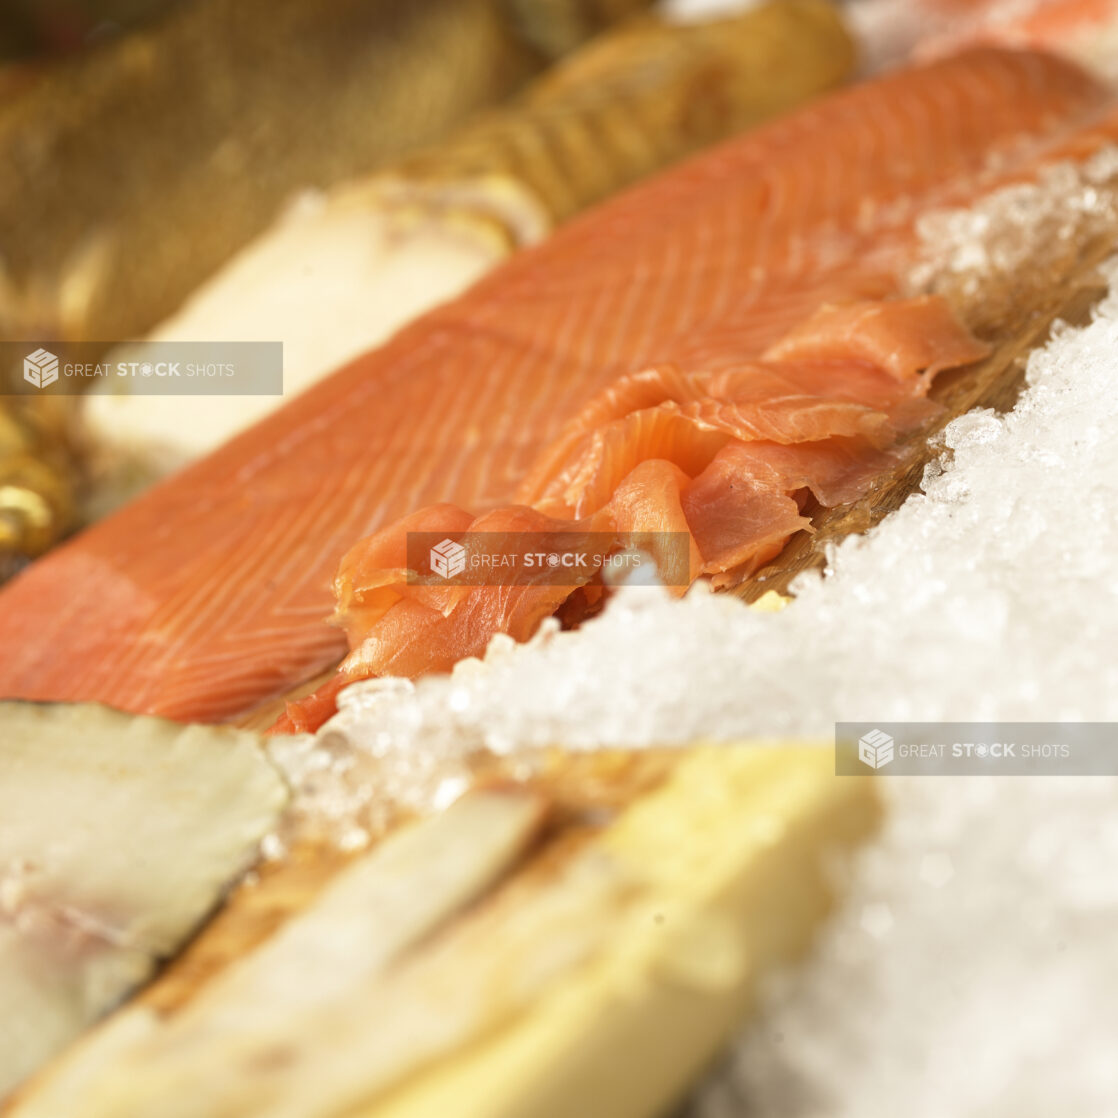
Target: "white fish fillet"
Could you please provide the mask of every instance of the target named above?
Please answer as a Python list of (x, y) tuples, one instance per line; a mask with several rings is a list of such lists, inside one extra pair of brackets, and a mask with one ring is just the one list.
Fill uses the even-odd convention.
[[(173, 316), (149, 335), (151, 341), (283, 341), (284, 399), (292, 397), (329, 372), (381, 342), (424, 311), (460, 293), (507, 255), (512, 245), (483, 221), (469, 222), (405, 213), (371, 200), (360, 186), (325, 196), (306, 196), (277, 227), (242, 251)], [(103, 381), (87, 400), (85, 415), (92, 441), (110, 446), (114, 472), (125, 478), (133, 465), (140, 483), (169, 471), (211, 450), (276, 408), (275, 396), (176, 396), (113, 394), (114, 383)], [(129, 356), (119, 349), (103, 359), (111, 365)]]
[(225, 728), (186, 727), (159, 719), (124, 715), (95, 705), (0, 703), (0, 1006), (0, 1096), (153, 972), (157, 962), (177, 948), (254, 859), (260, 839), (275, 826), (289, 794), (283, 781), (264, 758), (256, 735)]
[(181, 1012), (164, 1023), (146, 1007), (132, 1008), (106, 1024), (66, 1066), (13, 1113), (24, 1115), (67, 1114), (86, 1118), (160, 1115), (164, 1118), (297, 1114), (303, 1117), (336, 1109), (339, 1084), (321, 1082), (329, 1065), (336, 1080), (340, 1063), (361, 1092), (414, 1057), (415, 1040), (381, 1004), (388, 969), (491, 885), (527, 850), (542, 819), (543, 804), (531, 794), (482, 793), (465, 797), (444, 813), (406, 828), (341, 873), (309, 910), (296, 917), (256, 951), (212, 981)]

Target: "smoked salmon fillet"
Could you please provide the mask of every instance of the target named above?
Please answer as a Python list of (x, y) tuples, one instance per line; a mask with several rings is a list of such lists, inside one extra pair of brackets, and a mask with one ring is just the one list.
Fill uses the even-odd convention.
[[(551, 443), (621, 378), (654, 368), (710, 377), (747, 366), (804, 326), (826, 304), (881, 301), (897, 293), (896, 273), (912, 258), (914, 218), (930, 207), (965, 201), (1008, 177), (1025, 175), (1068, 137), (1087, 127), (1113, 132), (1111, 93), (1071, 64), (1041, 54), (982, 49), (857, 86), (698, 157), (573, 221), (546, 243), (513, 259), (457, 301), (436, 310), (239, 437), (34, 565), (0, 594), (0, 694), (12, 697), (98, 700), (127, 709), (198, 720), (230, 719), (322, 672), (346, 653), (345, 635), (326, 623), (337, 564), (356, 541), (436, 501), (478, 515), (513, 501)], [(691, 500), (718, 501), (718, 473), (733, 482), (735, 442)], [(773, 459), (750, 469), (788, 469)]]

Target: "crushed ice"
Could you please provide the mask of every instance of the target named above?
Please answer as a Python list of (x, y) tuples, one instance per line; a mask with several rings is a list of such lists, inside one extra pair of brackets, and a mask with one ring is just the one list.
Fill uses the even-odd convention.
[(977, 320), (969, 324), (979, 328), (1011, 320), (1014, 306), (1039, 305), (1038, 296), (1066, 279), (1081, 262), (1083, 251), (1102, 239), (1112, 245), (1118, 226), (1118, 147), (1107, 144), (1081, 163), (1061, 161), (1042, 168), (1033, 181), (1012, 184), (992, 192), (967, 207), (929, 211), (918, 220), (916, 230), (921, 247), (920, 258), (907, 277), (911, 291), (940, 293), (958, 305), (978, 305)]
[(772, 982), (759, 1016), (687, 1112), (687, 1118), (929, 1118), (966, 1115), (1023, 1118), (1111, 1118), (1118, 1096), (1117, 1026), (1114, 1007), (1118, 1002), (1118, 887), (1113, 870), (1118, 858), (1118, 782), (1111, 778), (973, 778), (895, 778), (885, 783), (893, 807), (880, 840), (863, 852), (843, 907), (805, 967)]

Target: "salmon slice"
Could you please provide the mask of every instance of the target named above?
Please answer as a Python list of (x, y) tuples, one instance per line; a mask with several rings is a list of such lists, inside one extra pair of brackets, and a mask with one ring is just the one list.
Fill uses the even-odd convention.
[(539, 498), (538, 505), (552, 512), (583, 515), (607, 502), (619, 482), (640, 462), (652, 457), (670, 461), (691, 477), (703, 470), (730, 439), (797, 443), (831, 435), (864, 436), (875, 445), (889, 445), (895, 433), (887, 415), (866, 406), (805, 396), (776, 400), (766, 415), (765, 404), (743, 405), (712, 398), (682, 406), (670, 401), (655, 408), (637, 411), (590, 434), (574, 461), (564, 467)]
[(936, 374), (946, 368), (968, 364), (987, 355), (989, 348), (958, 329), (949, 306), (934, 295), (896, 302), (857, 302), (845, 305), (822, 307), (805, 323), (769, 349), (764, 356), (775, 361), (815, 360), (864, 361), (903, 382), (910, 381), (919, 393), (926, 392)]
[[(436, 506), (404, 519), (357, 545), (344, 560), (335, 586), (339, 604), (336, 617), (348, 634), (352, 649), (333, 679), (304, 699), (288, 703), (286, 713), (274, 729), (287, 732), (315, 730), (334, 712), (337, 695), (348, 683), (381, 675), (415, 676), (430, 671), (448, 670), (462, 658), (482, 655), (493, 634), (500, 632), (524, 641), (575, 594), (601, 585), (599, 560), (634, 542), (652, 555), (662, 573), (680, 592), (704, 571), (704, 557), (690, 535), (682, 498), (689, 477), (675, 465), (663, 459), (648, 459), (636, 465), (615, 489), (609, 504), (583, 520), (558, 519), (526, 506), (510, 506), (473, 518), (453, 505)], [(417, 581), (408, 566), (407, 534), (413, 531), (460, 536), (465, 532), (485, 541), (487, 550), (507, 558), (528, 551), (579, 551), (591, 561), (557, 582), (548, 566), (520, 567), (516, 580), (477, 584)], [(685, 549), (675, 546), (683, 535), (689, 537)], [(346, 603), (359, 603), (356, 612)]]
[[(860, 85), (712, 150), (573, 221), (548, 242), (513, 259), (457, 301), (430, 314), (223, 447), (37, 563), (0, 593), (0, 694), (31, 698), (96, 699), (128, 709), (199, 720), (231, 718), (336, 664), (347, 650), (344, 634), (323, 621), (332, 608), (332, 576), (353, 542), (434, 501), (480, 511), (510, 502), (535, 459), (594, 396), (626, 373), (664, 363), (697, 369), (690, 356), (705, 349), (735, 364), (752, 360), (821, 304), (890, 294), (886, 277), (912, 257), (913, 221), (926, 207), (967, 198), (1011, 172), (1022, 174), (1076, 129), (1100, 120), (1112, 103), (1110, 92), (1070, 64), (1044, 55), (983, 49)], [(728, 353), (725, 338), (755, 339)]]
[[(918, 398), (878, 368), (842, 358), (840, 345), (826, 351), (833, 362), (750, 363), (716, 372), (683, 373), (677, 366), (661, 366), (618, 378), (583, 409), (536, 462), (517, 491), (516, 501), (574, 515), (586, 507), (597, 507), (637, 460), (654, 455), (648, 445), (658, 432), (662, 440), (655, 453), (687, 468), (687, 459), (704, 466), (730, 436), (744, 440), (765, 440), (791, 444), (840, 434), (864, 436), (879, 445), (888, 445), (898, 432), (912, 429), (938, 411), (935, 404)], [(961, 365), (985, 355), (988, 349), (952, 324), (959, 338), (954, 342)], [(921, 349), (929, 344), (922, 336), (913, 336), (909, 349)], [(897, 312), (904, 317), (905, 305), (896, 303)]]
[(740, 467), (749, 465), (736, 452), (741, 450), (740, 444), (728, 444), (703, 472), (688, 485), (681, 501), (702, 557), (704, 574), (722, 575), (729, 570), (755, 569), (775, 556), (794, 532), (810, 528), (810, 520), (801, 515), (799, 503), (784, 486), (768, 486)]

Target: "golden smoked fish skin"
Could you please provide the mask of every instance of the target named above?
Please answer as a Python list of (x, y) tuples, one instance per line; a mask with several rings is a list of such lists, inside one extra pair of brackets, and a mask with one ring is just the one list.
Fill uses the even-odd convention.
[(473, 111), (509, 95), (546, 63), (545, 55), (521, 37), (500, 0), (429, 0), (405, 5), (393, 0), (202, 0), (177, 6), (165, 20), (62, 66), (30, 88), (0, 120), (5, 172), (0, 178), (0, 337), (107, 341), (138, 336), (166, 315), (240, 246), (265, 228), (294, 190), (330, 185), (437, 136)]
[(622, 20), (648, 5), (648, 0), (503, 0), (504, 8), (518, 34), (549, 58), (557, 58), (573, 50), (590, 38), (602, 28)]
[(49, 549), (73, 525), (78, 497), (78, 454), (73, 435), (74, 415), (73, 400), (55, 396), (0, 398), (0, 583), (17, 572), (26, 563)]
[(338, 562), (357, 540), (439, 501), (472, 511), (514, 501), (532, 465), (586, 405), (627, 375), (671, 363), (717, 372), (761, 354), (833, 297), (879, 298), (893, 288), (881, 273), (909, 265), (917, 248), (912, 224), (930, 207), (966, 201), (1009, 174), (1028, 175), (1074, 133), (1097, 126), (1100, 144), (1118, 130), (1113, 93), (1070, 64), (1042, 54), (981, 50), (858, 85), (704, 153), (567, 223), (544, 243), (517, 255), (459, 299), (429, 314), (214, 452), (151, 490), (34, 565), (0, 592), (0, 694), (24, 698), (91, 699), (186, 720), (235, 718), (335, 665), (346, 647), (343, 634), (326, 624)]
[(651, 17), (634, 20), (595, 41), (539, 78), (515, 104), (489, 114), (441, 144), (405, 157), (370, 182), (374, 195), (384, 202), (413, 203), (496, 218), (515, 244), (530, 243), (582, 209), (646, 175), (732, 133), (754, 125), (842, 82), (855, 66), (855, 47), (836, 9), (824, 0), (784, 0), (753, 9), (736, 18), (679, 26)]

